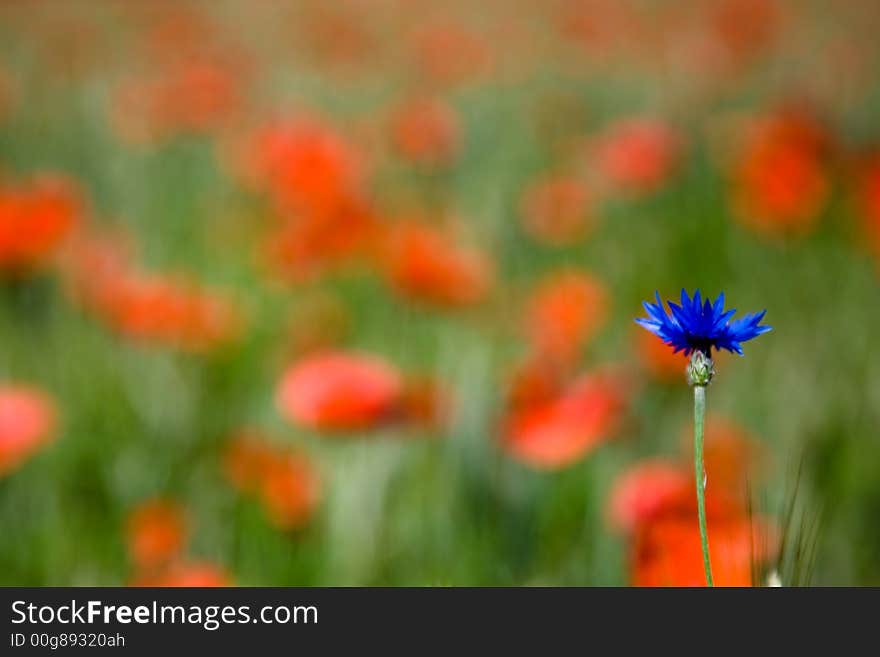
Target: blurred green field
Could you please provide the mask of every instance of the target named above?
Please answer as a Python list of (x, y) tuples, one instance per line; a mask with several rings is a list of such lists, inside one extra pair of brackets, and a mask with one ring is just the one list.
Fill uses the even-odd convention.
[[(495, 2), (478, 11), (453, 3), (443, 13), (485, 32), (498, 64), (490, 75), (440, 91), (459, 116), (461, 144), (453, 165), (436, 171), (412, 166), (372, 147), (387, 106), (430, 83), (407, 67), (404, 33), (433, 4), (371, 1), (338, 3), (339, 15), (369, 16), (381, 53), (338, 69), (322, 60), (303, 37), (312, 3), (187, 3), (216, 22), (223, 36), (248, 51), (252, 70), (243, 113), (231, 126), (136, 144), (121, 138), (108, 109), (120, 79), (149, 68), (151, 60), (133, 43), (177, 3), (147, 12), (102, 2), (0, 3), (0, 70), (15, 91), (0, 119), (0, 182), (50, 170), (70, 176), (88, 199), (88, 225), (95, 230), (122, 228), (137, 241), (138, 262), (150, 270), (184, 272), (231, 295), (245, 318), (242, 335), (223, 348), (197, 353), (128, 339), (71, 301), (57, 266), (0, 281), (0, 380), (31, 383), (49, 393), (59, 408), (56, 439), (0, 481), (0, 585), (121, 585), (134, 577), (124, 529), (132, 508), (159, 495), (185, 507), (189, 528), (188, 558), (217, 563), (240, 585), (624, 585), (630, 582), (630, 541), (607, 526), (608, 495), (618, 475), (645, 457), (678, 456), (693, 408), (687, 385), (658, 383), (643, 373), (633, 320), (656, 290), (674, 300), (682, 287), (724, 294), (742, 312), (765, 309), (774, 331), (746, 346), (746, 356), (722, 359), (709, 395), (709, 412), (732, 419), (766, 447), (768, 467), (752, 494), (760, 512), (782, 520), (801, 466), (798, 512), (820, 528), (810, 582), (821, 585), (879, 585), (880, 574), (880, 366), (875, 337), (880, 321), (878, 263), (864, 246), (847, 154), (866, 150), (878, 136), (877, 47), (868, 36), (880, 17), (869, 1), (831, 10), (787, 1), (779, 40), (745, 71), (712, 85), (692, 80), (677, 59), (649, 67), (656, 44), (622, 42), (639, 56), (587, 53), (553, 35), (554, 17), (566, 3), (525, 4), (516, 16)], [(373, 155), (368, 186), (380, 214), (396, 215), (412, 206), (460, 216), (470, 238), (494, 263), (494, 283), (486, 299), (466, 308), (439, 308), (396, 295), (374, 268), (356, 260), (298, 284), (271, 280), (253, 258), (271, 208), (224, 166), (225, 137), (259, 118), (304, 108), (315, 111)], [(601, 279), (609, 299), (608, 320), (577, 356), (578, 371), (619, 364), (637, 380), (622, 425), (612, 438), (559, 472), (541, 472), (510, 458), (498, 444), (508, 376), (529, 350), (520, 329), (524, 300), (540, 277), (570, 266)], [(274, 403), (275, 387), (289, 361), (290, 318), (327, 296), (346, 311), (340, 346), (379, 355), (406, 372), (429, 373), (447, 386), (452, 402), (447, 424), (423, 436), (392, 425), (337, 438), (284, 421)], [(758, 112), (793, 98), (810, 100), (835, 140), (830, 195), (809, 235), (771, 239), (756, 234), (733, 216), (728, 179), (714, 150), (714, 129), (727, 114)], [(556, 168), (570, 136), (595, 134), (615, 116), (663, 115), (685, 142), (680, 165), (653, 194), (604, 198), (593, 229), (583, 240), (559, 247), (537, 244), (520, 223), (522, 189), (543, 172)], [(323, 481), (320, 502), (306, 527), (287, 533), (270, 524), (259, 504), (231, 488), (222, 471), (228, 436), (244, 425), (256, 427), (311, 456)], [(829, 73), (828, 35), (851, 35), (861, 68), (870, 71), (862, 87)], [(650, 16), (663, 3), (631, 3)]]

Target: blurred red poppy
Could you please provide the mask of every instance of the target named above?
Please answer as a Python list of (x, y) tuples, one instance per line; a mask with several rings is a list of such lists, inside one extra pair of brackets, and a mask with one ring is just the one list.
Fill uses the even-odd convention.
[(0, 386), (0, 477), (7, 475), (19, 467), (35, 453), (53, 439), (56, 425), (56, 411), (54, 402), (47, 394), (35, 388), (24, 385), (6, 383)]
[(437, 99), (417, 98), (408, 101), (397, 109), (392, 116), (391, 127), (392, 139), (395, 147), (402, 157), (414, 164), (432, 167), (446, 166), (452, 163), (458, 153), (460, 146), (460, 132), (457, 115), (451, 106)]
[(857, 178), (856, 199), (862, 222), (864, 233), (868, 240), (870, 249), (878, 256), (880, 256), (880, 155), (873, 155), (864, 162)]
[(733, 173), (733, 201), (737, 216), (742, 223), (760, 234), (770, 236), (801, 235), (813, 228), (829, 197), (830, 183), (826, 160), (828, 138), (821, 126), (806, 113), (796, 110), (784, 110), (770, 116), (757, 120), (750, 126)]
[(492, 54), (485, 40), (479, 35), (465, 25), (454, 21), (445, 21), (423, 26), (414, 35), (414, 61), (418, 69), (419, 77), (439, 85), (450, 86), (472, 81), (487, 74), (492, 68)]
[[(706, 586), (699, 529), (696, 518), (669, 517), (646, 524), (638, 531), (635, 543), (632, 583), (637, 586), (670, 586), (699, 587)], [(772, 557), (775, 551), (777, 541), (775, 528), (764, 520), (739, 517), (728, 519), (710, 519), (708, 526), (713, 577), (716, 586), (747, 587), (754, 585), (752, 574), (754, 567)]]
[(734, 63), (743, 63), (764, 52), (775, 43), (783, 25), (780, 3), (776, 0), (723, 0), (712, 4), (710, 15), (710, 25), (712, 32), (723, 46)]
[(396, 369), (380, 358), (363, 353), (327, 352), (308, 356), (291, 365), (284, 373), (276, 392), (276, 403), (282, 415), (293, 423), (321, 431), (355, 431), (373, 428), (392, 418), (398, 408), (403, 388), (401, 377)]
[(622, 384), (609, 374), (581, 376), (571, 384), (556, 398), (511, 411), (506, 421), (503, 436), (504, 449), (515, 459), (541, 470), (556, 470), (575, 463), (604, 441), (612, 437), (620, 421), (626, 400)]
[(187, 540), (187, 523), (183, 509), (175, 502), (163, 499), (154, 499), (140, 504), (130, 512), (127, 523), (127, 538), (128, 550), (132, 561), (138, 569), (153, 569), (169, 563), (177, 558), (185, 548)]
[(639, 25), (639, 16), (628, 3), (587, 0), (575, 0), (559, 5), (562, 9), (558, 19), (558, 30), (562, 36), (584, 50), (592, 57), (600, 57), (610, 53), (620, 39), (628, 43), (637, 43), (636, 39), (632, 38)]
[(81, 221), (82, 201), (73, 183), (69, 180), (59, 176), (46, 175), (15, 185), (0, 185), (0, 269), (17, 270), (27, 270), (44, 265), (58, 250), (61, 245)]
[(513, 371), (508, 386), (507, 403), (513, 408), (521, 408), (530, 406), (540, 402), (545, 402), (558, 396), (562, 391), (567, 380), (568, 368), (560, 365), (568, 365), (529, 355), (528, 359), (516, 366)]
[[(706, 420), (704, 446), (704, 461), (708, 484), (706, 494), (707, 513), (711, 518), (745, 514), (748, 508), (748, 487), (757, 484), (761, 474), (761, 454), (756, 440), (734, 422), (711, 414)], [(682, 453), (687, 457), (680, 462), (663, 461), (664, 467), (659, 471), (654, 467), (655, 461), (647, 461), (622, 474), (616, 483), (609, 504), (609, 515), (616, 520), (640, 517), (635, 508), (624, 511), (624, 501), (645, 498), (658, 502), (652, 509), (656, 514), (663, 515), (696, 512), (692, 466), (692, 427), (682, 432)], [(679, 496), (673, 495), (674, 488), (665, 484), (674, 479), (672, 469), (677, 469), (678, 475), (686, 478), (688, 483)]]
[(553, 246), (571, 245), (586, 234), (592, 222), (592, 200), (583, 182), (576, 177), (563, 175), (557, 175), (537, 180), (525, 190), (521, 205), (523, 227), (537, 242)]
[(680, 463), (658, 459), (641, 462), (619, 476), (614, 484), (609, 496), (609, 520), (614, 528), (622, 531), (629, 532), (674, 508), (680, 508), (683, 500), (693, 497), (694, 487), (688, 472)]
[(224, 468), (226, 476), (239, 492), (257, 497), (263, 505), (270, 520), (277, 527), (284, 530), (298, 529), (310, 520), (320, 500), (320, 480), (317, 471), (305, 454), (274, 445), (258, 431), (245, 429), (238, 432), (227, 446), (224, 456)]
[(355, 256), (370, 254), (379, 230), (379, 224), (371, 206), (362, 198), (347, 197), (339, 199), (334, 207), (318, 212), (297, 213), (287, 217), (276, 227), (270, 229), (264, 241), (264, 255), (271, 271), (287, 281), (299, 283), (324, 273), (328, 268), (345, 263)]
[(208, 50), (222, 50), (223, 46), (219, 42), (219, 29), (212, 17), (197, 4), (174, 3), (163, 7), (159, 12), (148, 11), (148, 17), (138, 16), (134, 18), (145, 22), (141, 29), (145, 50), (144, 59), (157, 61), (164, 65), (173, 64), (180, 61), (194, 58)]
[(293, 211), (318, 216), (334, 213), (340, 203), (349, 203), (352, 197), (360, 197), (365, 174), (363, 158), (356, 148), (339, 133), (319, 119), (307, 116), (299, 116), (270, 122), (262, 126), (246, 138), (242, 151), (241, 171), (250, 182), (269, 194), (283, 214)]
[[(627, 532), (634, 537), (632, 571), (633, 584), (645, 586), (701, 586), (705, 584), (696, 502), (694, 478), (690, 461), (649, 460), (635, 466), (621, 475), (613, 485), (608, 504), (608, 516), (614, 527)], [(715, 583), (722, 586), (751, 586), (753, 572), (774, 555), (777, 545), (777, 528), (770, 519), (752, 517), (748, 497), (748, 488), (760, 474), (757, 445), (746, 432), (730, 421), (711, 415), (706, 424), (704, 459), (708, 483), (706, 491), (706, 510), (709, 528), (710, 553)]]
[(258, 430), (242, 429), (232, 437), (225, 450), (223, 460), (225, 475), (230, 482), (239, 492), (247, 494), (254, 494), (258, 492), (265, 474), (270, 466), (276, 451)]
[(124, 83), (117, 91), (113, 100), (112, 117), (118, 133), (124, 138), (136, 142), (160, 140), (186, 133), (200, 134), (209, 133), (230, 123), (243, 104), (244, 90), (243, 70), (232, 59), (202, 52), (189, 58), (165, 62), (157, 71)]
[(106, 294), (100, 312), (113, 328), (132, 338), (169, 345), (188, 350), (205, 351), (226, 343), (238, 335), (240, 320), (237, 310), (229, 300), (190, 282), (164, 276), (129, 273), (102, 291)]
[(320, 480), (312, 464), (303, 454), (276, 452), (268, 461), (260, 483), (260, 498), (270, 520), (276, 527), (285, 530), (293, 530), (304, 526), (311, 518), (320, 498)]
[(185, 588), (196, 587), (224, 587), (234, 585), (230, 575), (221, 567), (212, 563), (204, 561), (186, 561), (171, 565), (165, 570), (135, 577), (129, 585), (137, 587), (181, 587)]
[(617, 119), (605, 128), (596, 139), (592, 151), (591, 161), (598, 169), (604, 181), (614, 189), (627, 193), (644, 194), (655, 192), (670, 178), (681, 156), (681, 139), (673, 128), (661, 119), (648, 117)]
[(296, 23), (303, 26), (299, 35), (304, 42), (309, 53), (325, 70), (329, 67), (335, 72), (345, 72), (352, 69), (359, 71), (373, 63), (373, 57), (381, 43), (373, 33), (366, 7), (361, 7), (355, 3), (342, 3), (337, 6), (327, 4), (305, 5), (305, 17), (297, 15)]
[(243, 322), (237, 306), (228, 298), (183, 277), (140, 272), (135, 266), (129, 242), (125, 235), (87, 235), (75, 242), (69, 252), (65, 270), (69, 293), (74, 300), (115, 330), (131, 338), (191, 351), (205, 351), (227, 344), (240, 334)]
[(603, 284), (589, 274), (573, 270), (556, 272), (545, 279), (532, 294), (527, 303), (526, 330), (534, 353), (541, 357), (561, 362), (572, 362), (576, 359), (580, 351), (604, 323), (607, 315), (608, 298)]
[(125, 277), (133, 259), (130, 239), (122, 233), (108, 233), (99, 235), (91, 234), (81, 234), (73, 241), (63, 261), (63, 270), (68, 293), (75, 302), (97, 313), (111, 303), (118, 281)]
[(251, 185), (267, 193), (273, 203), (278, 223), (267, 232), (262, 251), (272, 272), (294, 282), (300, 282), (325, 271), (328, 266), (344, 262), (353, 256), (371, 254), (378, 233), (379, 223), (375, 211), (365, 192), (366, 172), (362, 155), (350, 140), (321, 120), (303, 115), (267, 123), (246, 137), (239, 153), (239, 170)]
[(445, 306), (461, 306), (473, 304), (482, 300), (487, 294), (492, 282), (492, 267), (489, 258), (482, 252), (474, 248), (456, 244), (447, 232), (427, 225), (413, 222), (402, 222), (392, 227), (386, 244), (385, 255), (385, 266), (392, 285), (406, 296), (422, 301)]
[[(704, 463), (710, 485), (707, 489), (707, 501), (727, 504), (733, 508), (747, 509), (749, 487), (755, 485), (762, 473), (763, 461), (763, 453), (756, 438), (742, 427), (731, 420), (711, 413), (706, 419), (704, 431)], [(693, 450), (692, 428), (688, 428), (682, 435), (682, 443), (685, 447), (684, 451), (690, 460)]]

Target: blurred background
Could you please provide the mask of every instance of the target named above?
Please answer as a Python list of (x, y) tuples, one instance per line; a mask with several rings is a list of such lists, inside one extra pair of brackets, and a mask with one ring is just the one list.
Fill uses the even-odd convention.
[(765, 309), (774, 331), (745, 346), (745, 357), (720, 355), (708, 397), (707, 460), (710, 545), (717, 584), (880, 585), (880, 302), (880, 81), (877, 77), (880, 5), (870, 0), (831, 3), (787, 0), (551, 0), (546, 2), (393, 0), (152, 2), (3, 0), (0, 14), (0, 583), (8, 585), (702, 585), (703, 578), (693, 497), (692, 396), (684, 377), (685, 360), (633, 322), (657, 290), (665, 300), (696, 288), (746, 313)]

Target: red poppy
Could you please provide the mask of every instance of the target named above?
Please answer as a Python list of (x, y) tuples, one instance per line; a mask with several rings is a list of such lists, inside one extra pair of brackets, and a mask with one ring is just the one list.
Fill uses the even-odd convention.
[(235, 488), (242, 493), (258, 497), (264, 507), (271, 522), (280, 529), (287, 530), (298, 529), (307, 523), (313, 514), (320, 499), (320, 480), (316, 469), (304, 454), (275, 446), (256, 430), (241, 430), (228, 444), (224, 457), (225, 474)]
[(214, 61), (202, 59), (189, 62), (171, 72), (169, 78), (163, 81), (157, 108), (164, 122), (180, 129), (187, 129), (193, 131), (210, 131), (231, 117), (241, 101), (240, 81), (234, 76), (235, 68), (227, 62)]
[(348, 3), (340, 6), (316, 5), (305, 7), (306, 15), (297, 21), (303, 25), (300, 36), (307, 46), (308, 52), (321, 64), (338, 71), (359, 70), (370, 63), (380, 43), (378, 39), (371, 31), (372, 26), (365, 12), (358, 11), (355, 5)]
[(288, 281), (302, 282), (322, 273), (332, 266), (343, 264), (355, 256), (369, 254), (378, 233), (379, 223), (371, 207), (363, 198), (347, 197), (338, 199), (335, 206), (320, 212), (310, 212), (288, 216), (280, 225), (270, 230), (265, 240), (264, 254), (271, 271)]
[(132, 338), (169, 345), (193, 351), (204, 351), (228, 342), (238, 334), (239, 318), (237, 311), (228, 299), (203, 289), (196, 284), (163, 276), (130, 273), (102, 290), (104, 305), (100, 309), (102, 315), (115, 329)]
[(272, 271), (290, 280), (298, 282), (323, 272), (328, 266), (342, 263), (354, 256), (371, 253), (380, 224), (364, 190), (365, 170), (362, 156), (349, 140), (320, 120), (304, 116), (267, 123), (247, 137), (241, 151), (242, 173), (252, 185), (268, 193), (275, 207), (278, 225), (270, 229), (264, 241), (263, 253)]
[(397, 370), (382, 359), (367, 354), (338, 352), (327, 352), (305, 357), (288, 368), (282, 378), (276, 393), (276, 402), (281, 414), (293, 423), (321, 431), (354, 431), (372, 428), (390, 419), (398, 408), (403, 387), (401, 377)]
[(242, 323), (238, 309), (229, 298), (182, 277), (143, 273), (134, 266), (129, 240), (123, 235), (89, 235), (75, 242), (69, 252), (65, 270), (69, 291), (74, 300), (96, 315), (113, 329), (131, 338), (193, 351), (205, 351), (228, 343), (239, 335)]
[[(763, 455), (758, 442), (751, 434), (738, 424), (726, 418), (712, 414), (706, 418), (704, 433), (704, 462), (710, 485), (707, 489), (707, 500), (722, 503), (745, 511), (749, 489), (761, 475)], [(682, 442), (686, 447), (685, 452), (689, 455), (693, 453), (692, 427), (682, 433)]]
[(808, 232), (815, 224), (829, 197), (830, 185), (826, 159), (828, 141), (824, 131), (812, 118), (800, 111), (784, 111), (753, 123), (747, 135), (733, 174), (733, 200), (737, 217), (747, 226), (761, 234), (771, 236), (799, 235)]
[(606, 127), (596, 140), (592, 155), (592, 164), (597, 167), (605, 182), (614, 188), (627, 193), (644, 194), (656, 191), (669, 179), (680, 157), (681, 146), (679, 135), (666, 123), (660, 119), (645, 117), (618, 120)]
[(415, 55), (414, 59), (421, 77), (437, 84), (450, 86), (472, 81), (488, 73), (492, 66), (492, 54), (484, 39), (466, 26), (455, 22), (445, 22), (432, 24), (422, 28), (415, 35), (414, 43)]
[(243, 104), (243, 72), (237, 62), (228, 57), (201, 52), (190, 57), (163, 62), (158, 71), (140, 78), (128, 81), (119, 88), (114, 98), (113, 119), (118, 132), (125, 138), (136, 142), (161, 139), (188, 133), (198, 134), (209, 133), (230, 123)]
[[(632, 572), (633, 584), (648, 586), (701, 586), (705, 584), (692, 466), (689, 460), (680, 462), (655, 460), (642, 463), (620, 476), (612, 489), (607, 510), (613, 525), (634, 535)], [(708, 482), (706, 493), (706, 513), (708, 517), (710, 553), (715, 583), (722, 586), (752, 586), (752, 570), (773, 556), (777, 546), (777, 528), (769, 519), (751, 518), (747, 497), (749, 480), (757, 476), (757, 449), (753, 440), (741, 429), (731, 422), (712, 416), (706, 423), (704, 458)]]
[(457, 116), (453, 108), (447, 104), (435, 99), (415, 99), (409, 101), (396, 110), (392, 118), (391, 127), (392, 137), (394, 145), (402, 157), (415, 164), (430, 166), (445, 166), (450, 164), (457, 154), (460, 146), (460, 133)]
[[(632, 581), (635, 586), (673, 586), (696, 587), (706, 586), (699, 529), (696, 518), (669, 517), (644, 525), (637, 534), (635, 549)], [(777, 541), (775, 529), (768, 523), (760, 519), (749, 520), (743, 516), (729, 519), (710, 520), (708, 526), (713, 579), (716, 586), (747, 587), (754, 585), (752, 575), (753, 567), (772, 557)]]
[(165, 570), (136, 577), (129, 585), (137, 587), (181, 587), (185, 588), (194, 587), (224, 587), (232, 585), (232, 580), (228, 573), (221, 567), (212, 563), (203, 561), (188, 561), (171, 565)]
[(714, 4), (710, 17), (712, 32), (723, 45), (735, 63), (750, 60), (768, 49), (776, 40), (780, 31), (782, 15), (777, 0), (724, 0)]
[(131, 265), (132, 255), (131, 241), (125, 234), (107, 234), (101, 235), (81, 235), (73, 241), (64, 261), (64, 271), (68, 293), (79, 304), (95, 312), (99, 312), (111, 304), (118, 282), (126, 277)]
[(856, 194), (864, 232), (869, 242), (869, 246), (875, 254), (880, 255), (880, 156), (874, 155), (867, 160), (863, 166), (857, 179), (858, 180)]
[(601, 443), (612, 437), (620, 420), (625, 403), (625, 399), (621, 384), (609, 375), (583, 375), (566, 388), (558, 397), (511, 412), (506, 422), (503, 438), (503, 446), (514, 458), (535, 468), (545, 470), (556, 470), (567, 466), (579, 460)]
[(580, 350), (593, 336), (604, 322), (607, 315), (607, 296), (603, 284), (588, 274), (572, 270), (555, 273), (542, 282), (532, 295), (527, 305), (526, 330), (535, 354), (560, 362), (570, 362), (576, 359)]
[(22, 385), (5, 384), (0, 386), (0, 477), (8, 474), (17, 468), (40, 449), (52, 440), (56, 425), (56, 415), (55, 404), (45, 393), (37, 389)]
[(524, 229), (538, 242), (552, 246), (562, 246), (571, 244), (585, 235), (592, 221), (591, 212), (592, 208), (591, 199), (583, 183), (578, 178), (567, 176), (555, 176), (536, 181), (526, 189), (522, 202), (522, 220)]
[(270, 520), (276, 527), (285, 530), (297, 529), (305, 525), (311, 518), (320, 498), (320, 481), (312, 464), (304, 455), (293, 453), (276, 453), (268, 462), (260, 484), (260, 498)]
[(127, 524), (127, 539), (129, 554), (134, 564), (140, 569), (152, 569), (169, 563), (178, 557), (185, 547), (187, 538), (187, 525), (183, 509), (175, 502), (156, 498), (141, 504), (130, 512)]
[(558, 19), (558, 29), (562, 36), (584, 50), (592, 57), (599, 57), (608, 54), (619, 40), (628, 37), (627, 43), (637, 43), (633, 33), (639, 29), (639, 16), (630, 5), (624, 3), (585, 1), (565, 3)]
[(487, 256), (476, 248), (457, 245), (446, 231), (414, 222), (402, 222), (392, 228), (387, 243), (385, 263), (390, 281), (402, 294), (418, 300), (445, 306), (460, 306), (473, 304), (482, 300), (488, 293), (492, 280), (492, 266)]
[(161, 12), (150, 16), (143, 35), (146, 51), (143, 58), (157, 61), (165, 65), (193, 58), (209, 49), (217, 50), (223, 47), (218, 43), (219, 35), (218, 27), (207, 13), (194, 5), (184, 5), (176, 3), (162, 8)]
[(509, 405), (514, 408), (521, 408), (526, 407), (555, 398), (561, 393), (566, 382), (567, 367), (560, 367), (569, 364), (550, 361), (531, 355), (526, 361), (516, 366), (509, 382), (507, 400)]
[(66, 179), (56, 176), (43, 176), (27, 183), (14, 186), (0, 186), (0, 269), (29, 269), (43, 265), (53, 255), (57, 252), (59, 247), (81, 221), (82, 202), (73, 184)]
[(253, 494), (258, 492), (265, 475), (275, 455), (276, 451), (258, 431), (245, 429), (238, 432), (231, 440), (227, 446), (224, 456), (224, 472), (228, 480), (240, 493)]
[(659, 459), (641, 462), (624, 473), (615, 481), (610, 494), (609, 505), (609, 519), (616, 529), (629, 532), (665, 513), (671, 509), (680, 508), (683, 500), (693, 497), (695, 488), (687, 470), (680, 463)]
[[(609, 505), (609, 514), (617, 526), (632, 530), (632, 523), (624, 522), (625, 518), (648, 521), (650, 516), (688, 514), (696, 512), (695, 491), (691, 461), (692, 457), (692, 427), (682, 433), (683, 453), (688, 457), (680, 462), (650, 461), (637, 465), (620, 476), (614, 486)], [(748, 507), (748, 485), (754, 485), (760, 474), (760, 454), (756, 441), (740, 427), (729, 420), (711, 414), (706, 420), (704, 446), (704, 462), (708, 480), (706, 499), (707, 514), (711, 517), (724, 517), (746, 514)], [(639, 513), (638, 500), (652, 500), (651, 514), (643, 515)], [(677, 488), (671, 482), (686, 479), (686, 486)], [(654, 467), (659, 462), (663, 467)]]
[(340, 203), (348, 203), (352, 197), (360, 197), (365, 173), (362, 156), (353, 145), (335, 130), (316, 118), (302, 116), (271, 122), (258, 129), (246, 139), (243, 150), (243, 173), (254, 184), (268, 192), (282, 213), (293, 211), (320, 217), (334, 212)]

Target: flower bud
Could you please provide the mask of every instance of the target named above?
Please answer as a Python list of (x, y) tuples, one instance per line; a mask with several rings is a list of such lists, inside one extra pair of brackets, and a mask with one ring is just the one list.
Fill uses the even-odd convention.
[(714, 373), (714, 363), (712, 359), (701, 351), (697, 350), (693, 352), (687, 368), (688, 383), (692, 386), (707, 386), (712, 380)]

